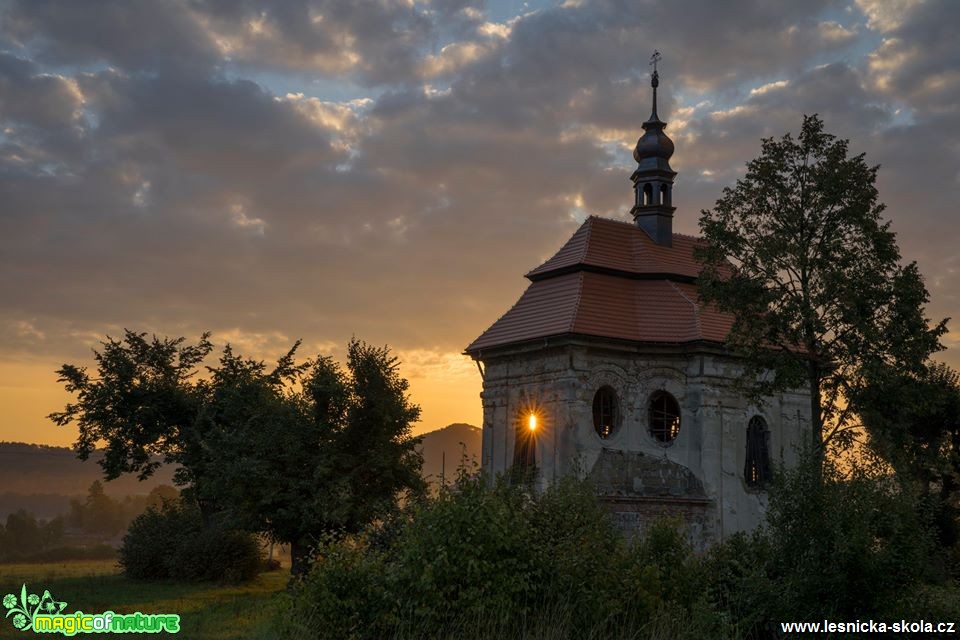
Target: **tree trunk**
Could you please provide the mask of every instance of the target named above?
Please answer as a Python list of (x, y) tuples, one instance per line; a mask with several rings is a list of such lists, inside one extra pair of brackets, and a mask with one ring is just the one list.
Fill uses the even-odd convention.
[(808, 374), (810, 390), (811, 428), (812, 452), (817, 462), (816, 467), (818, 475), (822, 469), (822, 463), (825, 455), (823, 437), (823, 429), (820, 380), (819, 372), (816, 361), (810, 360), (808, 367)]
[(309, 566), (309, 555), (310, 547), (300, 542), (291, 542), (291, 583), (305, 576)]
[(197, 503), (201, 516), (202, 526), (205, 530), (210, 528), (213, 523), (213, 517), (216, 510), (214, 502), (210, 500), (198, 498)]

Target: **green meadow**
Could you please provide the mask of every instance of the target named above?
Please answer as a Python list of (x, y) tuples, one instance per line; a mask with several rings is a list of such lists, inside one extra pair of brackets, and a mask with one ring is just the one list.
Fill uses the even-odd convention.
[[(9, 593), (19, 594), (22, 584), (26, 584), (28, 592), (39, 594), (48, 589), (56, 600), (68, 602), (64, 613), (76, 612), (97, 613), (109, 610), (118, 613), (177, 613), (181, 619), (181, 631), (176, 637), (204, 640), (236, 639), (265, 637), (266, 630), (277, 606), (278, 596), (285, 588), (289, 575), (288, 568), (263, 573), (252, 582), (240, 585), (221, 585), (206, 583), (151, 582), (132, 581), (124, 577), (114, 560), (99, 560), (33, 564), (0, 564), (0, 596)], [(0, 620), (0, 639), (34, 637), (35, 633), (17, 631), (9, 619)], [(91, 637), (157, 637), (152, 634), (77, 634), (74, 638)]]

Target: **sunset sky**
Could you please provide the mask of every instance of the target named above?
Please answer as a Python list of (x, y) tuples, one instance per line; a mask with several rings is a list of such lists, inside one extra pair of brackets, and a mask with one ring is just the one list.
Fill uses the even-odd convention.
[(960, 186), (960, 2), (903, 0), (809, 1), (540, 2), (435, 0), (231, 1), (0, 2), (0, 439), (68, 445), (76, 434), (43, 418), (68, 400), (53, 371), (64, 362), (89, 364), (96, 341), (126, 328), (196, 339), (205, 329), (245, 354), (273, 360), (301, 337), (304, 357), (322, 353), (342, 357), (350, 336), (395, 348), (423, 413), (420, 432), (458, 421), (481, 423), (480, 374), (461, 350), (513, 304), (527, 284), (521, 275), (549, 257), (589, 214), (626, 219), (632, 202), (630, 153), (650, 112), (649, 55), (661, 50), (660, 112), (676, 145), (675, 231), (696, 234), (699, 210), (710, 206), (759, 151), (761, 137), (798, 130), (803, 114), (820, 113), (829, 131), (851, 140), (851, 150), (882, 166), (878, 185), (905, 259), (918, 261), (931, 293), (930, 317), (958, 317), (939, 357), (960, 367), (960, 277), (956, 225)]

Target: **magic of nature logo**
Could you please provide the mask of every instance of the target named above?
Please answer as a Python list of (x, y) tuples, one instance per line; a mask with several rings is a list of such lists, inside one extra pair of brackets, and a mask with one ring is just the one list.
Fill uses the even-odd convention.
[(111, 611), (93, 614), (88, 614), (78, 611), (74, 613), (64, 614), (67, 603), (55, 599), (48, 590), (44, 590), (42, 596), (32, 593), (28, 594), (27, 587), (23, 584), (18, 598), (15, 594), (8, 594), (3, 597), (2, 604), (7, 609), (6, 618), (12, 618), (12, 625), (18, 630), (39, 633), (57, 633), (70, 636), (80, 633), (178, 633), (180, 629), (180, 617), (176, 614), (145, 614), (138, 612), (127, 614), (117, 614)]

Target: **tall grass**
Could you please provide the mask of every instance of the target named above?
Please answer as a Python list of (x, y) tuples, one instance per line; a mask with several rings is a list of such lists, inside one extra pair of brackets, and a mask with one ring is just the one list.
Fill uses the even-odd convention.
[[(179, 637), (202, 640), (223, 640), (253, 637), (272, 621), (290, 572), (285, 570), (264, 573), (250, 583), (239, 585), (184, 583), (170, 581), (152, 582), (133, 581), (124, 577), (114, 561), (71, 561), (57, 563), (0, 565), (0, 595), (18, 592), (22, 584), (35, 591), (49, 590), (54, 597), (68, 603), (65, 613), (81, 610), (87, 613), (96, 613), (109, 610), (118, 613), (175, 613), (180, 615), (182, 630)], [(8, 620), (0, 619), (0, 638), (24, 638), (23, 633), (15, 630)], [(126, 637), (111, 633), (110, 638)], [(130, 634), (131, 638), (144, 636)]]

